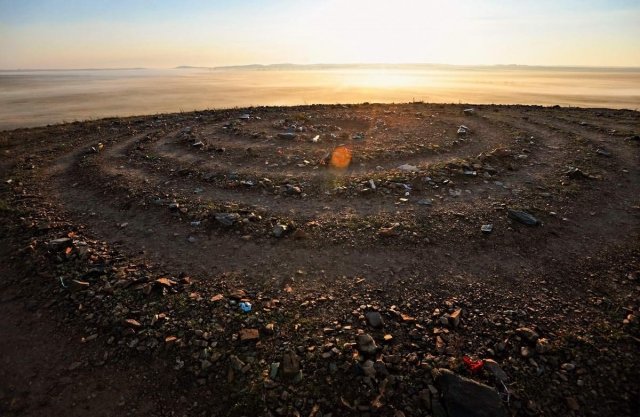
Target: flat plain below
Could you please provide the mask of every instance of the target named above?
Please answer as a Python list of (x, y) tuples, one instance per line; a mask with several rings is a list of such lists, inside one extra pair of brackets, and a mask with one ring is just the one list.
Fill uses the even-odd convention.
[(550, 105), (638, 109), (640, 105), (640, 68), (568, 68), (507, 66), (467, 67), (431, 65), (344, 65), (286, 66), (205, 68), (49, 71), (0, 71), (0, 130), (108, 117), (265, 105), (288, 105), (378, 102), (383, 103), (419, 101), (439, 103), (474, 103)]

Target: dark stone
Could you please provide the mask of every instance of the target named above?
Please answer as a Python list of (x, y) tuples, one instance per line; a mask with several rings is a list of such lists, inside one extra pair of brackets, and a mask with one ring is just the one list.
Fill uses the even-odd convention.
[(51, 240), (48, 244), (53, 248), (57, 249), (63, 247), (67, 247), (73, 244), (71, 243), (73, 242), (71, 238), (65, 237), (66, 238), (62, 238)]
[(532, 215), (526, 212), (522, 211), (509, 209), (508, 212), (508, 217), (521, 223), (530, 226), (534, 226), (540, 224), (540, 221)]
[(442, 401), (449, 417), (507, 417), (507, 412), (497, 391), (490, 387), (467, 378), (462, 377), (446, 369), (435, 369), (433, 373), (436, 383), (439, 387), (442, 395)]
[(287, 378), (291, 378), (295, 376), (299, 373), (300, 369), (300, 360), (298, 356), (292, 351), (287, 351), (283, 356), (280, 368), (283, 377)]
[(377, 350), (377, 346), (374, 340), (370, 335), (366, 334), (359, 334), (356, 339), (358, 350), (363, 353), (374, 354)]
[(237, 213), (218, 213), (214, 215), (216, 220), (217, 221), (224, 226), (228, 227), (231, 226), (240, 220), (240, 215)]
[(366, 313), (366, 318), (369, 325), (374, 328), (382, 328), (384, 325), (384, 321), (380, 313), (378, 312), (371, 311)]
[(532, 344), (535, 344), (539, 337), (538, 333), (537, 333), (532, 329), (524, 327), (523, 327), (516, 329), (516, 334), (517, 334), (528, 342)]
[(289, 132), (285, 133), (278, 133), (278, 137), (282, 139), (287, 139), (291, 140), (296, 138), (297, 136), (297, 134)]
[(566, 176), (572, 179), (592, 179), (593, 177), (578, 168), (574, 167), (572, 167), (567, 171), (565, 173)]

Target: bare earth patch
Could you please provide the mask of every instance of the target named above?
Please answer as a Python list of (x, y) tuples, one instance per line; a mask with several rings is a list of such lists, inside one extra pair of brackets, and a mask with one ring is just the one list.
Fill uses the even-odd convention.
[[(0, 290), (0, 409), (2, 415), (65, 416), (75, 415), (364, 416), (557, 415), (630, 416), (639, 414), (640, 370), (640, 114), (635, 111), (524, 106), (468, 106), (413, 103), (409, 104), (249, 108), (103, 120), (0, 132), (2, 263)], [(328, 165), (332, 150), (343, 144), (353, 157), (346, 170)]]

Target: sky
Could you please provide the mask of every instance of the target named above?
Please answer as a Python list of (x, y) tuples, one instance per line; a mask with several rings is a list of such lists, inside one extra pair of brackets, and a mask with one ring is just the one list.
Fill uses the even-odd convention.
[(472, 65), (509, 64), (563, 66), (640, 66), (640, 0), (392, 0), (44, 0), (0, 0), (0, 69), (91, 68), (115, 68), (132, 67), (169, 68), (182, 65), (203, 66), (286, 63), (306, 64), (319, 63), (430, 63)]

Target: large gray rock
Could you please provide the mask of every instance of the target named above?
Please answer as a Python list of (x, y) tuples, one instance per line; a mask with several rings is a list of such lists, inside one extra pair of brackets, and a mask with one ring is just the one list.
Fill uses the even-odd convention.
[(436, 383), (439, 386), (443, 402), (449, 417), (507, 417), (507, 412), (500, 397), (495, 389), (467, 378), (462, 377), (446, 369), (435, 369), (433, 372)]

